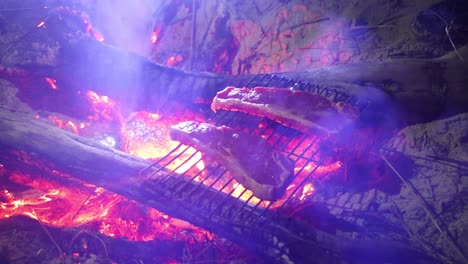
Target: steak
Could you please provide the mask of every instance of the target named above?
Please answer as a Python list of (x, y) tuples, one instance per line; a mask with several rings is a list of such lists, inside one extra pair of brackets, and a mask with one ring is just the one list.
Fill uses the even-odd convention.
[(272, 120), (305, 133), (318, 132), (324, 135), (336, 134), (344, 128), (357, 120), (357, 110), (348, 104), (342, 103), (336, 103), (329, 99), (321, 95), (308, 92), (281, 88), (262, 87), (248, 88), (238, 88), (230, 86), (217, 93), (211, 105), (213, 111), (223, 110), (244, 112), (249, 114), (268, 118)]
[(276, 152), (266, 141), (256, 136), (224, 126), (217, 127), (207, 123), (200, 123), (193, 121), (187, 121), (171, 127), (170, 131), (170, 135), (172, 139), (187, 145), (191, 145), (202, 152), (210, 158), (218, 162), (230, 172), (235, 180), (246, 188), (252, 191), (256, 197), (266, 200), (276, 200), (282, 197), (285, 190), (292, 180), (294, 173), (294, 161), (280, 153)]

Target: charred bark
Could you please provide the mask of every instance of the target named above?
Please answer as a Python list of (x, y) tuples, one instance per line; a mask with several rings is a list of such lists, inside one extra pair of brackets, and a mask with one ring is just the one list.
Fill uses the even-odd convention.
[[(403, 255), (413, 259), (426, 258), (419, 251), (409, 245), (394, 242), (378, 240), (352, 240), (323, 232), (296, 220), (267, 211), (253, 209), (230, 196), (225, 195), (213, 189), (192, 182), (166, 170), (162, 170), (149, 178), (138, 177), (140, 171), (149, 166), (150, 162), (124, 153), (43, 123), (30, 116), (8, 110), (0, 109), (0, 146), (2, 146), (2, 156), (9, 155), (16, 156), (16, 159), (1, 159), (8, 166), (14, 166), (23, 163), (18, 153), (25, 153), (28, 157), (46, 160), (50, 170), (56, 170), (123, 195), (166, 213), (174, 217), (182, 219), (225, 237), (267, 257), (272, 260), (280, 262), (292, 261), (306, 263), (336, 263), (344, 260), (348, 262), (361, 261), (380, 262), (401, 260)], [(196, 192), (191, 192), (196, 188)]]

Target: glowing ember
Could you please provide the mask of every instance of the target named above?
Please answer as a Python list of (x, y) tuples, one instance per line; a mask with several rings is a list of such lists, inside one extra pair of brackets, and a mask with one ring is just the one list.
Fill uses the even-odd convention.
[(97, 41), (102, 42), (104, 41), (104, 37), (103, 37), (102, 33), (99, 32), (95, 30), (87, 18), (83, 18), (83, 22), (86, 26), (85, 32), (89, 35), (94, 37)]
[[(336, 162), (326, 165), (321, 165), (316, 171), (316, 173), (321, 174), (327, 174), (338, 170), (339, 169), (343, 166), (343, 163), (340, 161), (336, 161)], [(308, 169), (309, 167), (305, 168)]]
[(60, 13), (69, 15), (74, 16), (80, 18), (83, 23), (85, 27), (85, 32), (87, 35), (92, 37), (101, 42), (105, 40), (102, 34), (94, 28), (90, 21), (89, 17), (82, 12), (76, 9), (69, 7), (64, 6), (60, 6), (55, 9), (55, 10)]
[(156, 43), (157, 39), (158, 36), (157, 36), (156, 32), (153, 32), (151, 36), (151, 41), (152, 43)]
[(102, 118), (108, 121), (113, 121), (116, 119), (120, 119), (120, 115), (115, 108), (117, 103), (111, 99), (107, 96), (103, 95), (99, 95), (93, 91), (86, 91), (86, 95), (88, 99), (92, 105), (92, 109), (94, 113), (87, 118), (96, 122)]
[(166, 65), (170, 67), (174, 66), (182, 62), (183, 61), (183, 57), (180, 55), (176, 55), (178, 56), (172, 56), (166, 61)]
[(13, 173), (8, 176), (10, 181), (34, 188), (27, 191), (13, 193), (4, 189), (0, 193), (0, 219), (20, 215), (24, 215), (56, 227), (71, 227), (93, 222), (97, 222), (101, 233), (113, 237), (123, 237), (131, 240), (142, 241), (148, 241), (156, 239), (184, 239), (184, 232), (189, 232), (201, 238), (208, 234), (203, 231), (183, 221), (171, 218), (154, 209), (144, 207), (119, 195), (109, 193), (102, 189), (90, 185), (84, 186), (78, 186), (74, 183), (67, 187), (60, 183), (30, 175)]
[(306, 183), (308, 184), (304, 185), (301, 196), (300, 195), (299, 200), (304, 201), (306, 197), (310, 196), (313, 193), (314, 189), (313, 185), (310, 183)]
[[(58, 117), (53, 115), (49, 115), (48, 118), (49, 120), (53, 121), (55, 125), (59, 128), (67, 130), (77, 135), (79, 134), (79, 128), (81, 128), (81, 129), (85, 127), (85, 124), (84, 123), (80, 123), (80, 126), (77, 126), (74, 122), (70, 120), (65, 122), (66, 121), (64, 121)], [(39, 117), (40, 116), (35, 117), (38, 119)]]
[(158, 26), (157, 26), (152, 33), (151, 36), (150, 41), (151, 39), (151, 43), (156, 44), (157, 40), (158, 42), (159, 35), (161, 31), (162, 27)]
[(93, 36), (97, 41), (102, 42), (105, 40), (102, 34), (103, 33), (97, 32), (99, 31), (94, 31), (93, 34)]
[(45, 25), (45, 21), (41, 21), (37, 26), (37, 28), (39, 28)]
[(170, 140), (169, 129), (170, 124), (159, 121), (161, 117), (157, 114), (145, 112), (136, 112), (131, 114), (123, 124), (121, 128), (123, 147), (124, 151), (133, 155), (146, 159), (154, 159), (162, 157), (178, 145), (178, 143)]
[(56, 116), (52, 115), (51, 114), (48, 118), (54, 122), (58, 128), (62, 128), (64, 127), (64, 123), (63, 120), (60, 119)]
[[(130, 115), (124, 123), (121, 128), (123, 146), (123, 150), (133, 155), (146, 159), (157, 159), (164, 156), (179, 145), (179, 143), (170, 139), (169, 130), (170, 126), (178, 123), (182, 120), (176, 117), (170, 118), (164, 118), (158, 114), (145, 112), (135, 112)], [(166, 166), (168, 168), (182, 174), (194, 167), (202, 171), (204, 166), (201, 153), (196, 151), (194, 148), (190, 148), (171, 163)]]
[(56, 80), (48, 77), (44, 78), (44, 79), (50, 86), (53, 90), (57, 90), (58, 88), (56, 84)]

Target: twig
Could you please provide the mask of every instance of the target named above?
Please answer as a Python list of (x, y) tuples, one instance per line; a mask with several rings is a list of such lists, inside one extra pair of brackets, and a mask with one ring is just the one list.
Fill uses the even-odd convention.
[(408, 225), (404, 220), (403, 216), (395, 201), (392, 200), (393, 207), (391, 208), (395, 210), (394, 215), (399, 219), (402, 224), (403, 227), (410, 237), (414, 239), (424, 250), (430, 254), (435, 254), (442, 259), (448, 263), (452, 263), (449, 259), (438, 252), (434, 252), (434, 250), (433, 249), (428, 247), (425, 243), (418, 235), (413, 233)]
[[(0, 63), (3, 59), (3, 58), (14, 45), (19, 43), (20, 42), (24, 39), (31, 34), (35, 32), (41, 28), (36, 25), (36, 26), (22, 35), (18, 37), (14, 40), (10, 42), (6, 48), (4, 49), (0, 55)], [(50, 17), (52, 16), (48, 15), (41, 21), (45, 23), (46, 22), (50, 19)]]
[(446, 26), (445, 29), (446, 35), (447, 35), (450, 42), (453, 48), (455, 53), (460, 60), (463, 61), (464, 61), (464, 59), (459, 53), (450, 35), (448, 28), (448, 26)]
[(38, 218), (36, 214), (33, 209), (33, 213), (35, 217), (35, 218), (44, 232), (49, 238), (54, 245), (57, 250), (58, 251), (60, 255), (62, 255), (62, 251), (60, 247), (52, 236), (48, 230), (41, 222)]
[[(449, 158), (444, 158), (436, 156), (428, 155), (425, 157), (404, 153), (404, 156), (405, 155), (412, 158), (431, 162), (439, 163), (439, 164), (447, 166), (456, 168), (462, 170), (466, 170), (468, 167), (468, 162), (458, 160)], [(386, 152), (390, 152), (403, 154), (403, 152), (386, 148), (384, 148), (380, 149)]]
[(35, 114), (32, 112), (21, 110), (15, 108), (7, 107), (9, 106), (0, 105), (0, 108), (6, 109), (11, 111), (14, 112), (19, 112), (27, 114)]
[(197, 259), (200, 256), (211, 247), (214, 245), (214, 240), (210, 240), (212, 241), (209, 241), (208, 245), (206, 246), (196, 254), (193, 258), (193, 259)]
[(0, 9), (0, 12), (11, 11), (24, 11), (33, 10), (40, 9), (44, 9), (47, 7), (33, 7), (29, 8), (6, 8)]
[(369, 29), (380, 28), (391, 27), (394, 25), (383, 24), (385, 25), (375, 25), (371, 26), (373, 25), (363, 26), (356, 26), (350, 27), (350, 30), (359, 29)]
[(451, 27), (453, 23), (453, 18), (450, 24), (439, 14), (433, 10), (431, 9), (429, 9), (432, 13), (442, 21), (445, 25), (445, 32), (454, 50), (454, 51), (458, 58), (462, 61), (464, 61), (464, 59), (459, 53), (451, 37), (449, 32)]
[[(380, 157), (390, 168), (399, 178), (406, 186), (410, 188), (410, 190), (413, 194), (420, 202), (424, 210), (436, 228), (442, 235), (446, 241), (450, 243), (452, 246), (460, 255), (467, 263), (468, 259), (464, 253), (457, 244), (447, 233), (443, 231), (441, 227), (437, 222), (434, 215), (429, 206), (424, 199), (419, 193), (416, 188), (401, 175), (396, 169), (388, 160), (384, 155), (380, 154)], [(378, 154), (372, 153), (376, 156)]]
[(106, 246), (104, 242), (97, 236), (87, 231), (83, 230), (81, 230), (71, 239), (70, 246), (71, 246), (78, 237), (83, 234), (87, 234), (87, 235), (91, 236), (101, 242), (102, 245), (104, 249), (105, 255), (107, 258), (108, 256), (108, 251)]
[(195, 56), (196, 36), (196, 17), (197, 13), (196, 0), (192, 0), (192, 30), (191, 39), (190, 58), (190, 65), (189, 67), (190, 71), (193, 71), (193, 67)]
[(285, 29), (280, 32), (282, 32), (290, 30), (293, 30), (302, 26), (306, 25), (313, 24), (329, 20), (331, 18), (327, 17), (324, 17), (326, 18), (321, 18), (314, 20), (305, 22), (295, 25), (292, 26)]
[(83, 202), (80, 207), (76, 212), (72, 218), (71, 221), (74, 221), (75, 219), (84, 207), (85, 203), (89, 200), (92, 194), (93, 193), (89, 193), (85, 200)]

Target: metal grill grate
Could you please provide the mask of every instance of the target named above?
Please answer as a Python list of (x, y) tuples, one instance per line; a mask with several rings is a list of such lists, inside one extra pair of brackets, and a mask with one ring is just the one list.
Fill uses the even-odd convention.
[[(203, 158), (196, 158), (198, 151), (190, 151), (191, 147), (180, 144), (169, 153), (152, 165), (158, 169), (144, 177), (151, 177), (161, 170), (165, 169), (177, 159), (184, 158), (183, 162), (171, 170), (175, 171), (188, 164), (190, 168), (176, 177), (172, 175), (159, 178), (152, 182), (167, 189), (175, 197), (190, 197), (191, 206), (196, 206), (201, 210), (208, 210), (210, 218), (214, 215), (228, 219), (238, 224), (253, 224), (270, 219), (275, 216), (278, 212), (287, 213), (288, 205), (298, 201), (298, 194), (311, 179), (313, 175), (325, 161), (329, 155), (325, 142), (321, 141), (317, 136), (307, 135), (264, 118), (254, 116), (239, 112), (219, 111), (206, 121), (217, 126), (224, 125), (238, 128), (261, 137), (268, 141), (273, 148), (296, 161), (295, 179), (283, 198), (274, 202), (265, 201), (255, 197), (245, 189), (239, 191), (235, 186), (236, 182), (223, 167), (216, 162), (203, 159), (206, 163), (203, 169), (196, 169), (196, 165)], [(286, 78), (282, 78), (272, 75), (264, 74), (254, 76), (250, 81), (242, 86), (250, 88), (257, 86), (285, 88), (315, 92), (325, 96), (336, 102), (340, 101), (352, 104), (361, 109), (368, 105), (345, 94), (329, 88), (295, 81)], [(208, 190), (214, 190), (219, 193), (224, 193), (222, 201), (212, 201), (220, 195), (213, 195), (209, 198), (203, 197)], [(221, 210), (221, 208), (229, 208), (236, 203), (232, 210)], [(217, 206), (211, 206), (214, 202)], [(242, 202), (240, 207), (238, 202)]]

